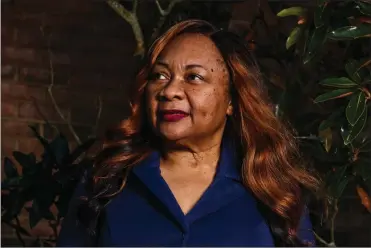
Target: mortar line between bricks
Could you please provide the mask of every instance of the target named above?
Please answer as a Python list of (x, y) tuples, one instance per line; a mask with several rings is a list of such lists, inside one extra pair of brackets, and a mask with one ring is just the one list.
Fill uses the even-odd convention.
[[(42, 120), (27, 118), (23, 118), (5, 117), (1, 117), (1, 120), (10, 121), (14, 121), (28, 123), (30, 122), (40, 124), (46, 124), (46, 122)], [(74, 125), (82, 127), (92, 127), (95, 125), (91, 124), (88, 124), (76, 122), (72, 122), (73, 127)], [(64, 122), (52, 121), (47, 121), (51, 124), (68, 124)]]

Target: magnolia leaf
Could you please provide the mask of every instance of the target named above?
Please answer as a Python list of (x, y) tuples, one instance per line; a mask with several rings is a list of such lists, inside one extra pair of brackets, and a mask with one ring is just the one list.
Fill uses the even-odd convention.
[(299, 26), (298, 26), (294, 28), (291, 32), (288, 38), (287, 37), (286, 45), (286, 49), (288, 49), (293, 45), (296, 43), (302, 32), (303, 31), (301, 27)]
[(352, 88), (357, 86), (359, 85), (348, 78), (344, 77), (340, 77), (338, 78), (328, 78), (321, 81), (318, 83), (321, 85), (338, 88)]
[(29, 168), (35, 165), (36, 163), (36, 158), (34, 154), (32, 153), (28, 154), (24, 154), (24, 153), (18, 151), (14, 151), (13, 154), (13, 156), (20, 165), (24, 168)]
[(322, 26), (328, 21), (329, 17), (329, 8), (326, 7), (329, 5), (325, 4), (321, 4), (319, 5), (318, 5), (314, 13), (314, 23), (316, 28), (318, 28)]
[(364, 2), (360, 1), (357, 2), (357, 7), (361, 13), (365, 14), (366, 15), (371, 16), (371, 4), (369, 3)]
[(66, 164), (70, 164), (74, 162), (75, 162), (75, 160), (79, 158), (82, 154), (90, 149), (92, 145), (96, 142), (96, 138), (90, 138), (82, 144), (75, 148), (67, 158), (66, 158), (65, 162)]
[(352, 163), (353, 169), (357, 176), (360, 176), (365, 182), (371, 180), (371, 168), (370, 163), (371, 165), (371, 160), (366, 158), (361, 158), (363, 157), (359, 158), (355, 161)]
[[(359, 74), (361, 78), (366, 76), (366, 72), (367, 74), (369, 70), (366, 69), (368, 68), (364, 68), (371, 64), (371, 59), (367, 58), (368, 59), (362, 59), (358, 65), (358, 68), (357, 68), (355, 73)], [(362, 74), (361, 72), (362, 70)]]
[(325, 150), (328, 152), (330, 151), (332, 144), (332, 132), (331, 128), (329, 128), (319, 131), (319, 135), (318, 136), (322, 139)]
[(362, 131), (364, 127), (367, 120), (367, 109), (365, 109), (362, 114), (361, 116), (355, 124), (351, 129), (348, 134), (344, 140), (344, 144), (347, 145), (351, 143)]
[(318, 51), (322, 47), (326, 40), (327, 36), (328, 27), (326, 26), (322, 26), (316, 29), (315, 29), (312, 35), (307, 48), (306, 51), (304, 58), (303, 63), (306, 64), (311, 60), (312, 60), (315, 55)]
[(341, 118), (344, 112), (344, 109), (342, 108), (335, 111), (326, 119), (321, 122), (319, 126), (318, 131), (321, 131), (328, 128), (333, 126), (337, 121), (338, 123), (337, 119), (339, 119), (340, 116)]
[(314, 98), (314, 103), (317, 103), (326, 101), (334, 99), (346, 97), (347, 96), (353, 94), (354, 89), (337, 89), (332, 91), (331, 91), (318, 96), (315, 100)]
[(60, 134), (49, 144), (54, 155), (56, 161), (58, 165), (62, 165), (62, 164), (69, 154), (69, 145), (68, 141), (62, 133), (58, 133)]
[(345, 188), (349, 182), (350, 178), (346, 175), (347, 166), (341, 166), (343, 167), (335, 168), (332, 170), (328, 176), (326, 182), (328, 186), (328, 190), (330, 195), (336, 199), (340, 198)]
[(362, 79), (359, 74), (358, 72), (357, 74), (357, 70), (359, 67), (359, 62), (353, 59), (350, 59), (345, 66), (345, 69), (350, 78), (354, 80), (355, 82), (359, 83), (363, 80)]
[(352, 95), (348, 104), (346, 108), (346, 116), (348, 121), (350, 125), (354, 126), (359, 119), (366, 108), (366, 96), (364, 92), (363, 91), (359, 91), (358, 93)]
[(346, 26), (329, 32), (328, 37), (331, 39), (338, 40), (355, 39), (365, 37), (370, 37), (371, 35), (371, 24), (363, 23), (357, 26)]
[(7, 157), (5, 157), (4, 160), (4, 171), (7, 178), (14, 178), (18, 176), (18, 172), (12, 160)]
[[(361, 143), (359, 147), (359, 152), (361, 153), (366, 152), (368, 152), (366, 153), (371, 152), (371, 139), (364, 139), (362, 143)], [(370, 168), (371, 170), (371, 165)], [(370, 174), (371, 176), (371, 173)]]
[(278, 17), (295, 16), (301, 16), (305, 15), (305, 14), (307, 10), (305, 8), (299, 7), (291, 7), (282, 10), (278, 13), (277, 14)]

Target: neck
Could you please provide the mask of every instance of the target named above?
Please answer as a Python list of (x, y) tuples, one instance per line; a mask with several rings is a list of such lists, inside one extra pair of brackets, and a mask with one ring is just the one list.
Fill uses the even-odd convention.
[(179, 146), (169, 145), (165, 147), (161, 161), (161, 166), (171, 169), (178, 169), (182, 170), (186, 169), (209, 168), (216, 168), (219, 159), (220, 153), (221, 142), (221, 138), (214, 140), (211, 143), (210, 140), (203, 145), (199, 143), (196, 145)]

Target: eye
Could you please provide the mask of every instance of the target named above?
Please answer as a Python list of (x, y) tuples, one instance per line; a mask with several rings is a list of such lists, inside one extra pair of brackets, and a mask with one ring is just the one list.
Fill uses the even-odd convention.
[(194, 81), (198, 81), (203, 80), (203, 77), (197, 74), (191, 73), (193, 74), (189, 74), (187, 77), (187, 80)]
[(152, 73), (151, 75), (150, 73), (149, 80), (153, 81), (160, 80), (167, 80), (167, 76), (162, 73)]

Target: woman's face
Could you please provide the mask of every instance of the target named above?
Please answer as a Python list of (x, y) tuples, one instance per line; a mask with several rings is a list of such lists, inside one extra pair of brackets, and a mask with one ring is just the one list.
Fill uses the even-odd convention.
[(226, 116), (232, 114), (232, 107), (230, 103), (229, 88), (229, 77), (227, 68), (222, 57), (214, 43), (208, 37), (198, 34), (185, 34), (175, 38), (172, 42), (167, 45), (158, 58), (150, 75), (146, 90), (147, 104), (149, 119), (154, 131), (168, 141), (187, 141), (196, 142), (201, 139), (211, 139), (222, 136), (226, 121)]

